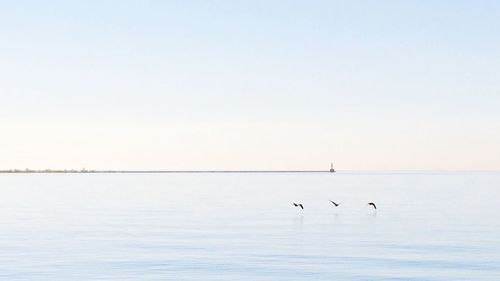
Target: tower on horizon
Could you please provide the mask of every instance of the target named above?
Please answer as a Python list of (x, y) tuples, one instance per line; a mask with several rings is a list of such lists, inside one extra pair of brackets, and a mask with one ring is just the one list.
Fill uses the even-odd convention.
[(331, 173), (335, 172), (335, 171), (333, 167), (333, 162), (331, 162), (331, 166), (330, 171)]

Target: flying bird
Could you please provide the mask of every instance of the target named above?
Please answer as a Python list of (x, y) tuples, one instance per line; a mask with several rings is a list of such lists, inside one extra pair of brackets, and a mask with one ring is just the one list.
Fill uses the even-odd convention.
[(331, 200), (328, 200), (334, 205), (336, 206), (334, 207), (338, 207), (340, 204), (341, 203), (337, 203)]
[(303, 205), (301, 204), (294, 203), (292, 204), (296, 207), (301, 207), (299, 208), (304, 209)]
[(371, 202), (366, 205), (369, 205), (374, 207), (374, 209), (377, 209), (376, 205), (374, 204), (376, 203)]

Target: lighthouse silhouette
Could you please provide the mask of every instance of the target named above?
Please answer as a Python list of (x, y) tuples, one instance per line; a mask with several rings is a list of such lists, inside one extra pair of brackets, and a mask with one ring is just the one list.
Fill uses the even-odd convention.
[(331, 173), (335, 172), (335, 171), (333, 167), (333, 162), (331, 162), (331, 166), (330, 171)]

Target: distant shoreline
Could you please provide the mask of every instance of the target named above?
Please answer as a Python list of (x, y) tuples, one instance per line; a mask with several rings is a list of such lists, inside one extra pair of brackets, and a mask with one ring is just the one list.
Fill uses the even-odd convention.
[(37, 173), (64, 173), (73, 174), (80, 173), (84, 174), (91, 173), (330, 173), (330, 171), (296, 170), (233, 170), (213, 170), (215, 171), (207, 170), (83, 170), (85, 171), (79, 170), (1, 170), (0, 174)]
[[(274, 173), (284, 173), (288, 174), (295, 173), (300, 173), (304, 174), (309, 173), (319, 173), (338, 174), (338, 171), (332, 172), (328, 170), (30, 170), (27, 169), (23, 170), (0, 170), (0, 174), (224, 174), (232, 174), (245, 173), (250, 174), (265, 173), (269, 174)], [(500, 170), (342, 170), (340, 174), (449, 174), (472, 173), (500, 173)]]

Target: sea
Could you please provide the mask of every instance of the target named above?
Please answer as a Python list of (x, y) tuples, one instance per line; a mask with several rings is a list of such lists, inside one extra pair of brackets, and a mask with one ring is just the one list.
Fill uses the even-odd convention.
[[(239, 173), (99, 174), (0, 174), (0, 280), (52, 281), (109, 280), (252, 280), (406, 280), (500, 280), (500, 172), (357, 172), (351, 171), (332, 173)], [(369, 202), (376, 203), (377, 209), (370, 207)], [(336, 208), (329, 200), (340, 203)], [(304, 208), (296, 207), (292, 203), (302, 204)]]

